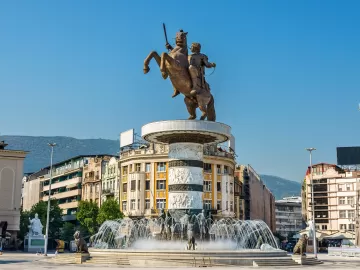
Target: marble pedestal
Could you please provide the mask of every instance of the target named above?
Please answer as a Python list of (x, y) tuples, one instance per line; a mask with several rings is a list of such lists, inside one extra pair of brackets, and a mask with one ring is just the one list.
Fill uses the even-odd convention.
[(44, 252), (44, 244), (45, 242), (44, 235), (37, 236), (27, 235), (24, 240), (24, 251), (26, 252), (30, 252), (34, 253), (39, 252)]
[[(150, 123), (142, 127), (142, 137), (150, 143), (165, 144), (169, 144), (168, 184), (168, 195), (167, 208), (173, 216), (181, 216), (187, 212), (191, 214), (196, 214), (202, 211), (203, 207), (203, 147), (207, 144), (218, 144), (229, 140), (231, 136), (231, 128), (227, 125), (221, 123), (215, 122), (192, 120), (170, 120)], [(173, 215), (178, 212), (179, 215)]]

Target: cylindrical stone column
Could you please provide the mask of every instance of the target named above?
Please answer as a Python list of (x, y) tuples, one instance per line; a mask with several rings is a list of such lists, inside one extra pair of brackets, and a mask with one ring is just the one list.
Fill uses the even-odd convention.
[(168, 185), (169, 189), (168, 198), (168, 209), (171, 213), (177, 210), (190, 210), (191, 213), (195, 213), (200, 212), (203, 208), (203, 201), (202, 197), (203, 191), (203, 144), (182, 142), (180, 143), (173, 143), (169, 144), (169, 181)]

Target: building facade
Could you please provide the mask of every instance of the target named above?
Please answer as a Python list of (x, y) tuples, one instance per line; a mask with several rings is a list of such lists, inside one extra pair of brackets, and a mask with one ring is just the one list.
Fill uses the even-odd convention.
[(2, 141), (0, 144), (0, 235), (5, 235), (6, 230), (15, 236), (20, 229), (20, 216), (21, 196), (23, 173), (23, 165), (27, 152), (18, 150), (9, 150), (5, 149), (7, 145)]
[[(313, 165), (314, 197), (315, 218), (316, 228), (324, 233), (331, 234), (339, 231), (342, 232), (354, 232), (356, 223), (356, 218), (359, 214), (359, 204), (358, 193), (360, 177), (360, 171), (347, 171), (333, 164), (320, 163)], [(303, 217), (307, 220), (312, 220), (311, 189), (310, 166), (306, 173), (303, 191)]]
[[(51, 191), (51, 199), (58, 199), (59, 206), (63, 211), (63, 220), (68, 221), (75, 220), (76, 216), (75, 215), (77, 211), (78, 203), (82, 198), (83, 169), (96, 157), (102, 158), (107, 155), (89, 155), (85, 156), (81, 155), (69, 159), (55, 164), (53, 165)], [(30, 210), (32, 206), (42, 200), (44, 201), (48, 201), (49, 195), (50, 171), (50, 166), (28, 176), (28, 177), (24, 184), (23, 203), (23, 210)], [(89, 172), (94, 172), (95, 170), (91, 169)]]
[(113, 157), (105, 164), (105, 168), (104, 168), (102, 177), (101, 202), (103, 202), (110, 198), (115, 199), (120, 205), (120, 174), (118, 158), (114, 157)]
[[(120, 171), (121, 175), (120, 194), (120, 206), (122, 211), (126, 216), (133, 217), (140, 217), (158, 215), (159, 209), (168, 209), (168, 146), (164, 145), (150, 144), (149, 146), (136, 149), (132, 149), (121, 152), (120, 159)], [(203, 206), (205, 210), (212, 210), (215, 216), (222, 217), (234, 216), (234, 178), (235, 160), (233, 155), (224, 151), (219, 151), (216, 146), (208, 146), (204, 148), (204, 164), (203, 173), (204, 177), (203, 198)]]
[(95, 202), (100, 208), (101, 204), (101, 194), (102, 192), (101, 187), (102, 181), (102, 177), (104, 173), (106, 165), (113, 156), (107, 155), (100, 155), (93, 157), (88, 157), (87, 162), (83, 167), (82, 180), (82, 200), (91, 201)]
[(268, 226), (272, 232), (276, 232), (275, 204), (275, 198), (271, 191), (266, 187), (261, 178), (256, 172), (250, 165), (237, 165), (235, 172), (235, 177), (239, 179), (242, 184), (242, 194), (240, 197), (240, 201), (239, 208), (240, 218), (247, 220), (252, 220), (259, 219), (264, 221)]
[(302, 214), (301, 197), (297, 197), (293, 196), (294, 197), (286, 197), (281, 200), (276, 200), (275, 203), (276, 225), (276, 232), (280, 233), (283, 237), (287, 237), (291, 234), (295, 234), (302, 229)]

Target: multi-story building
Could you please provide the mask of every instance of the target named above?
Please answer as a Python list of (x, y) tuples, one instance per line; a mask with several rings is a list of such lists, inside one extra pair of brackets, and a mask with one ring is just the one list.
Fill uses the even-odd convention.
[(246, 220), (253, 220), (258, 219), (263, 220), (267, 224), (271, 231), (275, 232), (276, 228), (275, 207), (275, 198), (271, 191), (266, 187), (261, 178), (250, 165), (238, 165), (236, 168), (235, 175), (242, 183), (242, 188), (243, 190), (240, 201), (240, 217)]
[[(134, 217), (135, 216), (141, 217), (146, 216), (157, 215), (159, 209), (168, 209), (168, 146), (155, 144), (149, 145), (121, 152), (120, 158), (121, 178), (120, 192), (121, 208), (125, 215)], [(204, 165), (203, 172), (204, 176), (203, 199), (204, 209), (209, 210), (213, 210), (213, 214), (218, 217), (225, 217), (234, 216), (234, 176), (235, 160), (233, 154), (223, 151), (218, 150), (216, 145), (211, 145), (204, 148)]]
[(302, 222), (301, 201), (301, 197), (292, 196), (294, 197), (286, 197), (281, 200), (276, 200), (275, 203), (276, 225), (276, 231), (284, 237), (288, 237), (290, 233), (294, 234), (302, 229)]
[(107, 155), (97, 155), (99, 156), (88, 157), (87, 162), (83, 167), (82, 180), (82, 200), (91, 201), (96, 202), (100, 208), (101, 205), (101, 194), (102, 192), (101, 187), (102, 177), (104, 173), (106, 165), (113, 156)]
[[(338, 231), (345, 232), (349, 231), (351, 232), (355, 231), (356, 217), (359, 213), (359, 202), (357, 202), (357, 190), (360, 179), (360, 172), (356, 171), (348, 171), (343, 169), (336, 165), (332, 164), (321, 163), (313, 165), (313, 174), (312, 176), (314, 184), (314, 198), (315, 220), (316, 228), (324, 233), (330, 234)], [(303, 192), (303, 217), (307, 220), (312, 220), (311, 188), (310, 167), (308, 167), (304, 183)]]
[(20, 229), (20, 215), (21, 195), (23, 172), (23, 163), (26, 156), (27, 152), (19, 150), (11, 150), (5, 149), (7, 145), (4, 141), (0, 141), (0, 235), (5, 236), (6, 231), (10, 232), (14, 238)]
[(118, 160), (116, 157), (112, 157), (105, 165), (102, 176), (102, 186), (101, 193), (102, 191), (101, 200), (103, 202), (110, 198), (114, 199), (120, 203), (120, 192), (119, 194), (120, 186), (120, 173)]
[[(90, 160), (97, 157), (101, 159), (105, 156), (110, 156), (108, 155), (80, 155), (58, 163), (53, 165), (52, 175), (51, 194), (51, 199), (57, 199), (60, 207), (63, 211), (63, 220), (68, 221), (75, 220), (75, 215), (77, 211), (78, 203), (81, 199), (82, 193), (83, 169), (85, 167), (89, 164)], [(27, 182), (24, 183), (23, 206), (23, 210), (30, 210), (32, 206), (41, 200), (48, 201), (50, 176), (50, 166), (49, 166), (29, 176)], [(94, 170), (90, 170), (89, 172), (94, 172)], [(96, 192), (96, 185), (94, 190)], [(94, 175), (96, 177), (96, 171)], [(95, 166), (94, 168), (99, 168)]]

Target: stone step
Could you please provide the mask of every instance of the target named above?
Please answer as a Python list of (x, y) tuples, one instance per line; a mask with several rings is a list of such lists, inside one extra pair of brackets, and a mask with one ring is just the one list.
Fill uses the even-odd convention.
[(288, 259), (278, 259), (260, 260), (254, 260), (253, 262), (253, 266), (274, 266), (298, 266), (298, 263), (297, 263), (290, 258)]

